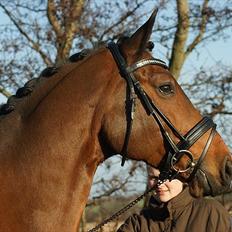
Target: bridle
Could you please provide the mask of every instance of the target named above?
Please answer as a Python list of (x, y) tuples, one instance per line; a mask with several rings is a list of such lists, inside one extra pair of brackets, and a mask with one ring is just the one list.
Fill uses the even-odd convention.
[[(158, 65), (168, 70), (168, 68), (164, 61), (155, 58), (143, 59), (130, 66), (127, 66), (126, 62), (120, 51), (118, 45), (113, 42), (108, 43), (108, 48), (111, 52), (119, 70), (120, 74), (125, 80), (127, 84), (126, 99), (126, 114), (127, 124), (123, 147), (121, 151), (122, 159), (122, 166), (123, 166), (127, 157), (127, 152), (135, 110), (135, 100), (137, 96), (139, 98), (148, 115), (153, 116), (159, 127), (164, 139), (167, 143), (169, 148), (159, 166), (160, 173), (159, 180), (160, 185), (167, 179), (180, 178), (186, 182), (190, 182), (196, 174), (204, 159), (216, 132), (216, 125), (210, 117), (203, 117), (197, 124), (184, 135), (181, 134), (174, 126), (171, 122), (159, 109), (151, 99), (142, 87), (139, 81), (134, 77), (134, 72), (138, 69), (148, 65)], [(203, 150), (198, 160), (194, 160), (193, 154), (188, 149), (211, 128), (211, 131)], [(176, 165), (184, 155), (189, 159), (188, 165), (183, 169), (176, 168)], [(164, 126), (164, 123), (170, 128), (173, 133), (180, 141), (176, 144), (173, 140)], [(183, 177), (182, 173), (189, 173), (189, 177), (185, 178)]]
[[(202, 172), (205, 179), (208, 183), (206, 175), (200, 168), (201, 164), (205, 157), (216, 131), (216, 124), (208, 117), (203, 117), (186, 135), (182, 135), (174, 126), (170, 121), (158, 108), (144, 90), (139, 82), (135, 77), (133, 73), (138, 69), (147, 65), (159, 65), (166, 69), (168, 69), (167, 65), (161, 60), (153, 58), (149, 59), (143, 59), (130, 66), (127, 66), (126, 62), (120, 52), (118, 45), (111, 41), (108, 46), (117, 65), (121, 76), (124, 78), (127, 84), (126, 95), (126, 117), (127, 123), (125, 136), (123, 146), (121, 151), (122, 159), (122, 167), (127, 159), (127, 153), (129, 141), (131, 133), (135, 110), (135, 101), (137, 96), (139, 98), (148, 115), (152, 115), (157, 123), (164, 138), (169, 145), (169, 147), (163, 160), (159, 166), (160, 173), (157, 185), (161, 184), (168, 179), (170, 180), (174, 178), (181, 178), (184, 182), (188, 182), (192, 180), (198, 170)], [(99, 230), (103, 226), (113, 220), (133, 206), (150, 192), (155, 190), (155, 184), (154, 186), (123, 208), (87, 232), (94, 232)], [(210, 128), (211, 131), (205, 146), (198, 160), (194, 160), (192, 153), (188, 149), (202, 136), (206, 133)], [(188, 165), (185, 169), (181, 170), (175, 167), (175, 165), (184, 155), (188, 157), (190, 161)], [(176, 144), (173, 140), (165, 128), (163, 122), (167, 125), (179, 140), (180, 141)], [(190, 172), (189, 178), (182, 179), (181, 173), (185, 173)]]

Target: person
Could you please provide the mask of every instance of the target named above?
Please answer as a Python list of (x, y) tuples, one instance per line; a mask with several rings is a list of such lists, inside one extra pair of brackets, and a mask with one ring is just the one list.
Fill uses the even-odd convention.
[[(150, 197), (149, 206), (141, 211), (140, 214), (135, 214), (129, 217), (125, 222), (116, 232), (232, 232), (232, 225), (230, 216), (226, 209), (217, 201), (213, 199), (199, 198), (195, 198), (191, 196), (188, 186), (176, 178), (171, 181), (167, 181), (156, 187), (156, 194)], [(155, 184), (154, 181), (159, 175), (159, 170), (153, 168), (153, 178), (150, 178), (150, 185)]]

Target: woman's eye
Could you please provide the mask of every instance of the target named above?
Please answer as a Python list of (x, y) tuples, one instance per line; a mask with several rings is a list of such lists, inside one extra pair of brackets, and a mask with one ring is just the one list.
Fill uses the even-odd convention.
[(174, 93), (174, 92), (173, 88), (171, 84), (167, 84), (159, 86), (159, 90), (162, 94), (167, 95)]

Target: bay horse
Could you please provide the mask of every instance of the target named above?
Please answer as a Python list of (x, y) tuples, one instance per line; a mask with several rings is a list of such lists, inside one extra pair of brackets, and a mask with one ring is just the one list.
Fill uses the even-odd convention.
[[(126, 157), (135, 160), (141, 160), (155, 167), (163, 167), (167, 178), (174, 172), (185, 178), (190, 169), (194, 174), (189, 182), (193, 194), (208, 192), (215, 194), (228, 189), (231, 182), (231, 155), (211, 120), (203, 118), (193, 106), (162, 61), (152, 57), (149, 51), (151, 47), (149, 40), (156, 15), (155, 10), (148, 21), (144, 24), (130, 37), (123, 40), (117, 44), (111, 43), (108, 47), (103, 46), (79, 59), (83, 54), (71, 57), (69, 62), (57, 68), (49, 68), (42, 72), (39, 78), (29, 82), (22, 88), (1, 107), (0, 128), (0, 231), (9, 232), (74, 232), (78, 227), (81, 215), (86, 203), (95, 171), (98, 165), (110, 156), (121, 152), (123, 146)], [(138, 96), (136, 102), (136, 116), (133, 121), (133, 128), (124, 105), (131, 110), (127, 111), (132, 115), (134, 104), (129, 104), (137, 98), (133, 96)], [(155, 116), (155, 122), (152, 117), (148, 117), (148, 114)], [(182, 172), (185, 166), (188, 171)], [(172, 172), (167, 171), (168, 165)], [(169, 153), (175, 154), (169, 157)]]

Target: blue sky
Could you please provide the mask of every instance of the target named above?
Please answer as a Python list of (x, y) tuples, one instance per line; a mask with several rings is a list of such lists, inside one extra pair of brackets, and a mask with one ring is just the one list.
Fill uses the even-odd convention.
[[(180, 80), (188, 78), (192, 76), (199, 71), (199, 67), (206, 67), (210, 68), (219, 62), (227, 66), (232, 67), (232, 61), (231, 56), (232, 52), (232, 28), (230, 28), (226, 33), (231, 35), (230, 39), (224, 40), (222, 39), (211, 42), (208, 42), (198, 46), (196, 50), (191, 53), (187, 59), (182, 70), (181, 76)], [(166, 62), (165, 52), (166, 54), (166, 49), (160, 44), (156, 44), (155, 49), (156, 57), (162, 59)], [(10, 23), (8, 17), (3, 13), (0, 7), (0, 29), (2, 24)], [(6, 102), (6, 98), (0, 94), (0, 103)], [(157, 20), (159, 20), (159, 14), (158, 12)]]
[[(182, 73), (183, 80), (187, 78), (185, 77), (190, 77), (194, 75), (198, 71), (201, 66), (210, 68), (218, 62), (223, 63), (224, 65), (232, 67), (232, 61), (231, 57), (232, 51), (232, 37), (224, 41), (223, 39), (208, 43), (199, 46), (196, 52), (192, 52), (188, 58), (185, 64)], [(160, 58), (165, 60), (165, 53), (164, 55), (165, 50), (162, 45), (156, 44), (156, 58)], [(127, 166), (123, 168), (120, 167), (120, 164), (117, 164), (111, 168), (115, 171), (110, 173), (118, 175), (122, 173), (127, 171)], [(4, 15), (0, 8), (0, 25), (8, 22), (8, 18)], [(97, 169), (97, 174), (95, 178), (98, 178), (106, 174), (103, 167)], [(0, 94), (0, 103), (4, 103), (7, 99)], [(145, 176), (140, 177), (138, 181), (136, 176), (134, 180), (137, 182), (145, 180)], [(140, 187), (144, 189), (145, 185), (140, 183)], [(232, 28), (229, 32), (232, 36)], [(92, 189), (92, 193), (96, 191), (96, 189)], [(159, 20), (159, 18), (156, 19)]]

